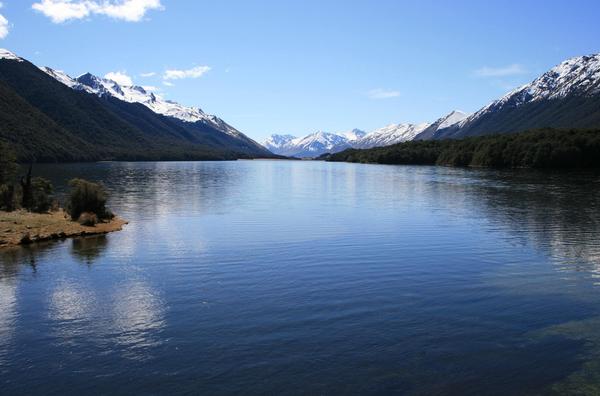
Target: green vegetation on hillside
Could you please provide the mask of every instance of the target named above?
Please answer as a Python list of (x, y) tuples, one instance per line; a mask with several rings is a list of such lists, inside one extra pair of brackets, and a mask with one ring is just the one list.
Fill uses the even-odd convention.
[(236, 138), (214, 128), (211, 124), (200, 122), (190, 123), (155, 113), (141, 104), (131, 103), (74, 90), (59, 82), (28, 62), (24, 61), (0, 60), (0, 138), (14, 148), (18, 162), (61, 162), (113, 160), (232, 160), (241, 158), (274, 157), (267, 150), (245, 137)]
[(468, 138), (458, 140), (412, 141), (389, 146), (363, 150), (352, 149), (322, 157), (328, 161), (391, 164), (437, 165), (482, 167), (515, 168), (525, 167), (532, 168), (590, 168), (600, 167), (600, 130), (564, 130), (544, 129), (512, 134), (502, 134)]

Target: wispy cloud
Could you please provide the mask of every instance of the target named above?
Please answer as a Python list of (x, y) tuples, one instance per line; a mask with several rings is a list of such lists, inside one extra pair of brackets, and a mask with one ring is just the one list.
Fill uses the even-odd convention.
[(174, 69), (170, 70), (166, 70), (163, 76), (163, 79), (168, 80), (182, 79), (189, 78), (198, 78), (206, 73), (212, 69), (208, 66), (198, 66), (190, 69), (184, 70), (178, 70)]
[(398, 91), (379, 88), (375, 89), (373, 89), (367, 92), (367, 96), (371, 99), (388, 99), (398, 97), (400, 96), (400, 92)]
[(0, 13), (0, 39), (3, 39), (8, 35), (9, 31), (9, 23), (7, 19), (2, 15)]
[(479, 69), (475, 70), (474, 74), (479, 77), (502, 77), (518, 75), (526, 74), (527, 70), (523, 66), (519, 64), (512, 64), (507, 66), (501, 67), (488, 67), (486, 66)]
[(174, 84), (168, 81), (163, 81), (163, 85), (170, 87), (173, 87), (174, 85)]
[[(2, 15), (0, 13), (0, 39), (3, 39), (8, 35), (9, 31), (9, 23), (7, 19)], [(0, 2), (0, 3), (0, 8), (2, 8), (4, 3)]]
[(154, 72), (149, 72), (147, 73), (141, 73), (140, 76), (146, 78), (155, 76), (157, 74)]
[(148, 11), (153, 10), (160, 10), (164, 9), (160, 0), (58, 0), (42, 0), (33, 4), (32, 8), (49, 18), (55, 23), (62, 23), (74, 19), (81, 19), (89, 17), (94, 14), (107, 16), (116, 19), (132, 22), (137, 22), (142, 20)]
[(126, 86), (130, 86), (134, 85), (132, 78), (123, 71), (118, 71), (116, 72), (110, 72), (105, 75), (105, 78), (108, 79), (112, 80), (116, 82), (120, 85)]

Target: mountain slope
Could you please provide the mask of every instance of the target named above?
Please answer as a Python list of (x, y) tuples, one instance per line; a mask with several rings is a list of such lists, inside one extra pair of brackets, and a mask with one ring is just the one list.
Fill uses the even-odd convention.
[(385, 146), (411, 140), (430, 125), (425, 123), (423, 124), (392, 124), (382, 128), (374, 130), (352, 144), (353, 148), (368, 148)]
[(426, 128), (421, 132), (414, 137), (414, 140), (427, 140), (433, 138), (438, 130), (446, 129), (456, 124), (465, 119), (468, 115), (460, 110), (455, 110), (447, 115), (437, 120)]
[(43, 162), (69, 161), (82, 160), (87, 161), (96, 160), (101, 158), (94, 154), (93, 149), (89, 144), (75, 136), (34, 107), (21, 97), (5, 83), (0, 81), (0, 139), (11, 142), (16, 152), (18, 159), (22, 161), (32, 161), (36, 159)]
[(600, 54), (589, 56), (583, 56), (572, 58), (561, 63), (530, 83), (514, 90), (501, 98), (484, 107), (459, 123), (436, 132), (432, 138), (455, 138), (500, 133), (518, 132), (525, 129), (546, 127), (565, 128), (595, 128), (600, 126)]
[[(39, 160), (53, 160), (62, 161), (102, 159), (230, 159), (273, 155), (240, 132), (227, 133), (216, 127), (227, 128), (226, 124), (215, 117), (205, 115), (207, 119), (187, 122), (175, 117), (158, 114), (145, 105), (131, 101), (126, 101), (112, 95), (92, 93), (82, 84), (59, 72), (49, 75), (50, 68), (43, 70), (3, 49), (0, 53), (0, 80), (10, 90), (5, 90), (2, 98), (9, 112), (12, 103), (25, 103), (45, 117), (44, 124), (40, 120), (36, 129), (29, 129), (30, 139), (24, 140), (20, 129), (2, 130), (2, 138), (18, 146), (22, 159), (33, 157)], [(48, 156), (43, 149), (45, 144), (59, 141), (64, 143), (59, 156), (57, 151), (48, 149)], [(43, 124), (56, 125), (55, 129), (40, 128)], [(26, 116), (21, 112), (16, 112), (21, 117)], [(15, 94), (20, 100), (14, 99)]]

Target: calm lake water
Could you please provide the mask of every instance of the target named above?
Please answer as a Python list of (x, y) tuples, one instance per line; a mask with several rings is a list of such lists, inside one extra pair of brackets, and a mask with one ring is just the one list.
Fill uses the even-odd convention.
[(52, 179), (60, 192), (65, 192), (65, 180), (78, 176), (103, 181), (111, 193), (110, 207), (130, 222), (124, 231), (103, 237), (69, 240), (0, 253), (0, 394), (390, 394), (559, 394), (600, 392), (600, 175), (592, 173), (549, 173), (465, 170), (439, 167), (387, 166), (290, 161), (242, 161), (232, 162), (70, 164), (37, 166), (36, 173)]

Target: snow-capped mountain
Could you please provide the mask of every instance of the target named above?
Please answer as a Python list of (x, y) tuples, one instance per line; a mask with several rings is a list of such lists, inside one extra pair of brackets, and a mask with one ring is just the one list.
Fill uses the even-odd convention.
[(95, 76), (89, 73), (84, 74), (76, 78), (72, 78), (63, 72), (47, 67), (41, 67), (42, 70), (62, 83), (76, 90), (82, 90), (100, 96), (110, 96), (129, 103), (138, 103), (142, 104), (158, 114), (176, 118), (183, 121), (192, 123), (200, 121), (208, 124), (212, 126), (216, 129), (234, 137), (245, 137), (244, 135), (218, 117), (204, 113), (201, 109), (193, 107), (187, 107), (173, 101), (163, 99), (161, 96), (146, 90), (140, 86), (127, 86), (121, 85), (112, 80)]
[(263, 144), (264, 147), (273, 152), (281, 152), (286, 149), (292, 140), (296, 139), (296, 137), (292, 135), (280, 135), (274, 134), (267, 138)]
[(291, 135), (271, 135), (262, 145), (275, 154), (296, 157), (316, 157), (322, 154), (332, 152), (337, 152), (351, 147), (349, 139), (341, 134), (328, 133), (321, 131), (320, 131), (298, 138)]
[(372, 131), (362, 138), (354, 142), (352, 146), (356, 148), (370, 148), (390, 145), (411, 140), (430, 125), (427, 123), (422, 123), (420, 124), (392, 124)]
[(368, 134), (364, 131), (359, 129), (352, 129), (352, 130), (344, 132), (338, 133), (338, 135), (343, 136), (349, 141), (352, 142), (357, 141), (363, 138)]
[(389, 145), (413, 139), (416, 135), (429, 125), (427, 124), (393, 124), (386, 127), (378, 129), (368, 133), (358, 129), (354, 129), (350, 131), (335, 133), (329, 133), (320, 131), (298, 138), (291, 135), (272, 135), (262, 144), (272, 152), (280, 155), (300, 157), (317, 157), (326, 153), (335, 153), (350, 148), (366, 148)]
[(414, 140), (427, 140), (433, 138), (438, 130), (445, 129), (457, 124), (469, 116), (468, 114), (458, 110), (455, 110), (445, 116), (440, 118), (430, 125), (417, 135), (415, 136)]
[(494, 101), (458, 123), (446, 128), (441, 128), (432, 138), (459, 137), (504, 132), (514, 132), (530, 128), (553, 127), (591, 127), (600, 104), (597, 99), (600, 95), (600, 53), (595, 55), (574, 57), (563, 62), (529, 83), (511, 91), (499, 99)]

